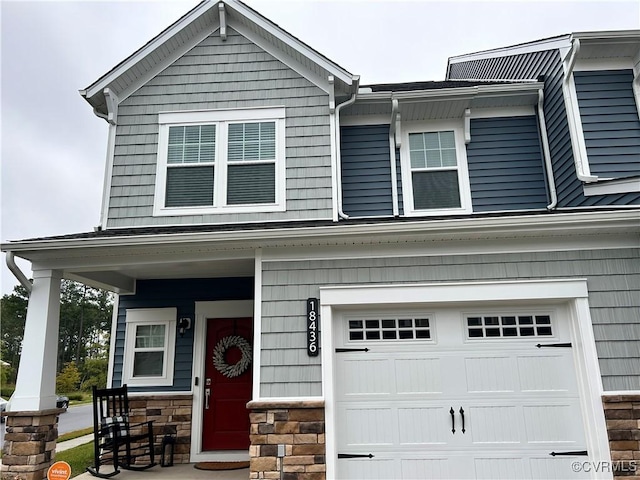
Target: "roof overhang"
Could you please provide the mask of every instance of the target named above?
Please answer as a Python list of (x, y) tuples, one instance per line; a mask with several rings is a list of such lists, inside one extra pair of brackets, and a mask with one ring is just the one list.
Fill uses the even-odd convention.
[(531, 80), (519, 82), (424, 90), (393, 92), (375, 92), (359, 94), (356, 103), (344, 111), (343, 117), (352, 116), (386, 114), (390, 114), (392, 101), (397, 99), (403, 122), (412, 121), (461, 118), (467, 109), (502, 108), (535, 106), (538, 101), (538, 91), (544, 87), (544, 82)]
[(137, 279), (174, 278), (203, 278), (253, 275), (256, 250), (296, 254), (305, 259), (311, 252), (337, 257), (344, 251), (352, 256), (395, 245), (403, 250), (403, 256), (412, 248), (418, 248), (421, 254), (452, 254), (458, 252), (471, 253), (485, 246), (494, 250), (499, 242), (528, 241), (533, 249), (542, 249), (543, 241), (556, 242), (560, 249), (589, 248), (588, 242), (596, 242), (599, 246), (611, 241), (611, 248), (637, 244), (640, 233), (637, 208), (632, 210), (505, 216), (484, 216), (422, 221), (403, 221), (312, 226), (271, 229), (165, 234), (103, 236), (94, 238), (21, 241), (2, 244), (0, 248), (32, 262), (34, 269), (57, 269), (63, 272), (64, 277), (121, 293), (133, 293)]
[(577, 40), (580, 45), (579, 51), (576, 58), (583, 61), (599, 61), (615, 59), (628, 59), (631, 66), (637, 65), (640, 61), (640, 30), (627, 30), (623, 31), (599, 32), (576, 32), (571, 35), (572, 45)]
[(105, 92), (105, 88), (120, 102), (126, 98), (208, 36), (220, 29), (222, 20), (223, 27), (231, 28), (264, 46), (269, 45), (269, 53), (276, 53), (276, 57), (323, 88), (327, 88), (327, 80), (330, 75), (334, 78), (337, 93), (350, 93), (354, 82), (354, 76), (347, 71), (238, 0), (204, 0), (170, 26), (108, 72), (79, 93), (91, 104), (98, 116), (109, 114)]
[[(588, 45), (587, 52), (583, 53), (584, 58), (626, 57), (636, 55), (637, 59), (637, 45), (640, 40), (640, 30), (620, 30), (618, 31), (605, 31), (577, 32), (506, 47), (449, 57), (447, 64), (446, 76), (448, 80), (451, 65), (470, 61), (502, 57), (558, 49), (563, 58), (568, 54), (574, 39), (579, 39), (581, 43)], [(615, 51), (615, 47), (621, 50)]]

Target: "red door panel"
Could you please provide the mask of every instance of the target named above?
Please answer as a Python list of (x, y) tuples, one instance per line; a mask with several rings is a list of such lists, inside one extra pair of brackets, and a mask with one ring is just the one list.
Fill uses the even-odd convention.
[[(219, 450), (249, 450), (249, 413), (245, 406), (251, 400), (252, 386), (252, 361), (246, 370), (239, 375), (230, 377), (225, 375), (216, 369), (213, 359), (216, 346), (228, 336), (238, 336), (246, 340), (252, 346), (252, 318), (234, 318), (232, 319), (207, 319), (207, 334), (204, 389), (205, 395), (203, 418), (202, 446), (204, 451)], [(225, 349), (224, 364), (231, 366), (236, 365), (242, 357), (241, 350), (233, 345)], [(207, 406), (207, 389), (209, 389), (209, 398)]]

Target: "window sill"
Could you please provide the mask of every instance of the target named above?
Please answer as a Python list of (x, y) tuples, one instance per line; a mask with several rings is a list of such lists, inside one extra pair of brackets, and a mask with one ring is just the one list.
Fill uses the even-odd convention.
[(636, 176), (631, 178), (606, 180), (602, 180), (598, 182), (590, 183), (583, 184), (583, 192), (586, 197), (592, 196), (629, 193), (640, 192), (640, 177)]
[(457, 208), (455, 209), (449, 209), (427, 210), (421, 210), (405, 211), (404, 216), (409, 217), (420, 217), (439, 216), (456, 215), (465, 214), (469, 214), (473, 213), (472, 209), (466, 208)]
[(134, 378), (123, 378), (122, 383), (132, 387), (134, 386), (136, 387), (163, 386), (173, 386), (173, 378), (155, 377), (138, 377)]
[(197, 215), (205, 215), (209, 214), (214, 215), (228, 214), (245, 213), (269, 213), (282, 212), (286, 211), (285, 206), (280, 204), (249, 204), (251, 205), (216, 207), (186, 207), (170, 208), (154, 207), (153, 216), (174, 216)]

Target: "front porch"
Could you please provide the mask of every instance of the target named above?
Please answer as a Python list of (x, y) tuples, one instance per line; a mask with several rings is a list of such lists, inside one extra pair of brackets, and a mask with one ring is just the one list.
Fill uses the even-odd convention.
[[(247, 480), (250, 478), (249, 468), (234, 470), (216, 471), (195, 469), (194, 464), (177, 464), (173, 466), (164, 468), (157, 466), (149, 470), (143, 471), (134, 471), (124, 470), (114, 478), (118, 480), (173, 480), (177, 479), (186, 480)], [(87, 472), (73, 478), (79, 480), (95, 480), (95, 478)]]

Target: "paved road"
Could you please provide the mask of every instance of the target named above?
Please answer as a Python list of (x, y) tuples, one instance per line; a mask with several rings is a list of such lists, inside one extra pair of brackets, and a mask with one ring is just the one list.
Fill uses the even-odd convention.
[(68, 408), (67, 412), (60, 415), (58, 429), (59, 435), (93, 426), (93, 421), (92, 404), (84, 404), (86, 405), (72, 406)]
[[(72, 406), (64, 413), (60, 414), (59, 421), (59, 429), (59, 435), (93, 426), (92, 407), (91, 403), (86, 405)], [(4, 437), (6, 424), (2, 422), (0, 430), (0, 445), (4, 445)]]

